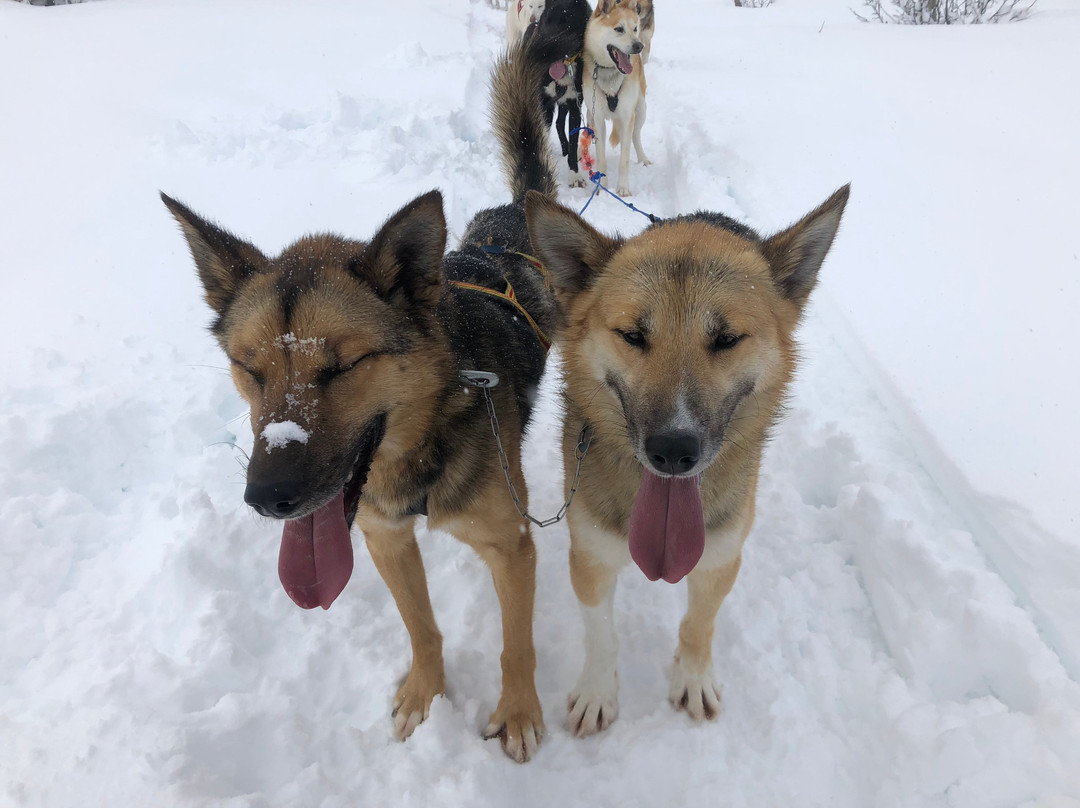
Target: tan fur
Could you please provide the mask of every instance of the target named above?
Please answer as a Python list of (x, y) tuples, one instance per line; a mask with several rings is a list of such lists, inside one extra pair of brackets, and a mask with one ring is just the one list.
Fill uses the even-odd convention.
[(835, 234), (849, 192), (846, 187), (790, 228), (766, 240), (736, 223), (711, 214), (664, 222), (627, 241), (599, 234), (573, 212), (536, 195), (527, 197), (526, 210), (532, 240), (568, 313), (568, 325), (560, 340), (567, 386), (563, 446), (565, 468), (574, 470), (576, 437), (584, 422), (593, 426), (594, 436), (569, 515), (571, 580), (586, 617), (586, 635), (603, 638), (599, 653), (586, 652), (586, 668), (569, 702), (571, 729), (582, 737), (605, 728), (617, 712), (617, 680), (605, 615), (619, 569), (630, 560), (627, 539), (631, 511), (648, 459), (642, 447), (648, 434), (674, 429), (691, 430), (702, 440), (701, 494), (706, 533), (704, 555), (688, 576), (688, 609), (682, 622), (669, 695), (674, 705), (697, 718), (714, 718), (719, 708), (719, 688), (713, 680), (711, 648), (715, 615), (739, 573), (742, 546), (752, 526), (759, 467), (768, 430), (777, 416), (796, 363), (794, 331), (821, 264)]
[[(459, 365), (444, 315), (458, 311), (440, 269), (446, 237), (441, 198), (436, 192), (419, 198), (392, 217), (368, 244), (328, 235), (303, 238), (272, 259), (164, 196), (188, 238), (209, 303), (220, 316), (213, 329), (232, 364), (233, 381), (250, 408), (255, 445), (249, 470), (249, 487), (256, 465), (284, 464), (287, 473), (312, 477), (347, 460), (370, 425), (384, 419), (383, 434), (372, 457), (354, 522), (364, 534), (373, 561), (398, 606), (412, 645), (412, 665), (393, 702), (394, 735), (403, 741), (428, 714), (433, 697), (445, 691), (442, 638), (433, 615), (421, 556), (414, 534), (416, 492), (421, 490), (431, 526), (444, 529), (471, 546), (490, 567), (500, 605), (503, 630), (502, 693), (484, 735), (499, 738), (507, 754), (521, 763), (533, 757), (545, 728), (534, 682), (536, 662), (532, 632), (536, 557), (528, 523), (518, 514), (509, 495), (479, 391), (464, 386), (456, 377)], [(528, 503), (519, 457), (523, 426), (511, 363), (523, 359), (499, 345), (503, 363), (486, 365), (504, 379), (490, 394), (497, 409), (510, 472), (523, 503)], [(261, 435), (267, 424), (292, 420), (309, 434), (305, 442), (270, 454)], [(313, 510), (332, 498), (349, 482), (340, 475), (325, 492), (315, 487)], [(544, 288), (543, 278), (530, 266), (525, 276), (514, 275), (517, 289)], [(477, 352), (492, 342), (480, 329), (471, 339)], [(525, 338), (532, 353), (543, 352), (530, 330)], [(511, 308), (490, 315), (516, 320)], [(480, 261), (479, 268), (492, 273), (485, 258), (457, 259)]]
[[(621, 144), (616, 192), (623, 197), (631, 194), (629, 179), (630, 149), (632, 144), (639, 163), (646, 166), (651, 164), (641, 145), (641, 131), (646, 119), (646, 82), (642, 55), (646, 46), (641, 33), (638, 5), (624, 0), (603, 0), (597, 6), (587, 25), (583, 55), (583, 99), (587, 112), (588, 125), (595, 132), (596, 170), (607, 174), (607, 122), (611, 120), (612, 128), (610, 146), (615, 147)], [(615, 47), (630, 58), (631, 72), (623, 75), (615, 66), (608, 47)], [(609, 97), (617, 100), (616, 109), (610, 109)]]
[(651, 45), (655, 29), (655, 13), (653, 0), (636, 0), (636, 11), (640, 20), (639, 35), (644, 46), (641, 56), (643, 63), (648, 63), (651, 55)]

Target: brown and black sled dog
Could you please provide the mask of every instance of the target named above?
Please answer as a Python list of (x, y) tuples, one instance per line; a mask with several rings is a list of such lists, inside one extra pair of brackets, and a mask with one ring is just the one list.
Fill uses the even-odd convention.
[(575, 213), (538, 194), (528, 194), (525, 210), (532, 242), (568, 312), (569, 325), (559, 343), (565, 364), (566, 406), (563, 440), (565, 468), (573, 472), (578, 433), (586, 423), (593, 429), (592, 444), (581, 466), (580, 486), (569, 510), (571, 580), (584, 614), (585, 668), (568, 701), (570, 729), (581, 737), (605, 729), (618, 714), (617, 640), (613, 608), (617, 572), (632, 559), (650, 580), (688, 581), (688, 608), (680, 627), (669, 693), (672, 703), (697, 719), (716, 717), (721, 696), (711, 666), (714, 619), (739, 570), (742, 546), (753, 522), (759, 467), (768, 430), (776, 418), (797, 357), (793, 333), (839, 224), (850, 190), (845, 186), (795, 225), (767, 239), (721, 214), (699, 213), (658, 223), (631, 239), (605, 237)]
[[(433, 614), (413, 525), (417, 514), (472, 546), (490, 567), (500, 604), (503, 633), (502, 695), (483, 734), (500, 737), (505, 752), (518, 762), (531, 758), (545, 730), (534, 682), (535, 658), (532, 628), (536, 561), (529, 523), (517, 514), (503, 475), (483, 396), (462, 378), (462, 371), (484, 371), (499, 376), (492, 394), (513, 482), (524, 497), (519, 449), (545, 362), (547, 334), (555, 324), (555, 302), (542, 274), (526, 257), (531, 252), (522, 203), (527, 190), (553, 199), (556, 185), (537, 87), (552, 58), (538, 36), (523, 50), (498, 62), (492, 80), (494, 120), (513, 197), (513, 203), (479, 212), (468, 226), (459, 249), (444, 256), (447, 233), (440, 193), (427, 193), (400, 209), (366, 242), (330, 235), (304, 236), (273, 259), (163, 194), (189, 245), (208, 301), (216, 316), (211, 330), (230, 359), (234, 384), (249, 405), (255, 439), (244, 500), (262, 515), (285, 521), (279, 558), (279, 577), (290, 596), (303, 608), (328, 607), (346, 585), (352, 570), (351, 524), (361, 529), (374, 562), (396, 602), (411, 639), (412, 665), (393, 701), (394, 733), (404, 740), (427, 715), (433, 698), (445, 691), (442, 639)], [(482, 249), (486, 245), (505, 249), (495, 255)]]

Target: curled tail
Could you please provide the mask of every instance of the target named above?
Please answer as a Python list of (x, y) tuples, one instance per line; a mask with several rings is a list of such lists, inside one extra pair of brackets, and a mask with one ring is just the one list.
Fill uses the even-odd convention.
[(514, 45), (497, 60), (491, 77), (491, 118), (500, 146), (503, 169), (515, 204), (521, 204), (527, 191), (536, 190), (553, 200), (557, 197), (555, 167), (549, 143), (549, 126), (541, 105), (541, 87), (551, 61), (537, 42), (537, 37), (526, 37), (522, 43)]

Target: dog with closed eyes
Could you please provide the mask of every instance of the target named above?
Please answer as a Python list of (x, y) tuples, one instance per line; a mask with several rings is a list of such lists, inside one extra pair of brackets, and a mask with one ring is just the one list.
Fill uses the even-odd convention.
[(329, 234), (304, 236), (273, 257), (164, 194), (161, 198), (182, 228), (214, 319), (211, 330), (229, 360), (236, 389), (249, 405), (254, 438), (244, 499), (256, 512), (282, 525), (277, 573), (286, 592), (299, 606), (328, 608), (346, 587), (354, 567), (350, 527), (359, 527), (375, 565), (396, 603), (412, 643), (412, 664), (392, 703), (394, 737), (404, 741), (428, 715), (433, 698), (445, 691), (443, 640), (434, 617), (414, 528), (417, 514), (471, 546), (489, 566), (499, 602), (503, 639), (501, 659), (502, 692), (483, 735), (500, 738), (504, 752), (520, 763), (534, 756), (545, 729), (534, 680), (533, 612), (536, 557), (529, 524), (516, 509), (508, 491), (484, 398), (473, 385), (472, 370), (496, 375), (499, 383), (487, 391), (497, 411), (509, 475), (527, 506), (520, 456), (557, 309), (543, 273), (534, 263), (523, 207), (526, 192), (554, 201), (555, 181), (538, 89), (540, 78), (565, 44), (535, 36), (498, 61), (492, 77), (493, 119), (511, 192), (510, 203), (478, 212), (466, 228), (460, 247), (444, 256), (447, 234), (441, 194), (434, 191), (418, 197), (390, 216), (368, 241)]

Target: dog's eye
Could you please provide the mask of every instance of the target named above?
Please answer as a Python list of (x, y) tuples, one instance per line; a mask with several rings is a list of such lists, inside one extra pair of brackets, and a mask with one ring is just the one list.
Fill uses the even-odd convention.
[(334, 379), (347, 373), (359, 365), (363, 361), (381, 353), (376, 351), (364, 355), (350, 362), (337, 365), (323, 369), (318, 375), (317, 380), (317, 384), (324, 385)]
[(261, 388), (265, 386), (265, 378), (262, 373), (242, 363), (235, 360), (231, 360), (232, 364), (239, 368), (249, 375), (256, 384)]
[(711, 346), (711, 351), (716, 352), (728, 350), (734, 347), (743, 339), (743, 335), (735, 335), (727, 333), (722, 333), (715, 337)]
[(640, 331), (636, 330), (628, 331), (616, 330), (616, 333), (628, 344), (636, 348), (643, 349), (647, 347), (647, 341), (644, 334)]
[(623, 26), (619, 26), (614, 29), (616, 33), (617, 33), (621, 34), (625, 32), (625, 28)]

